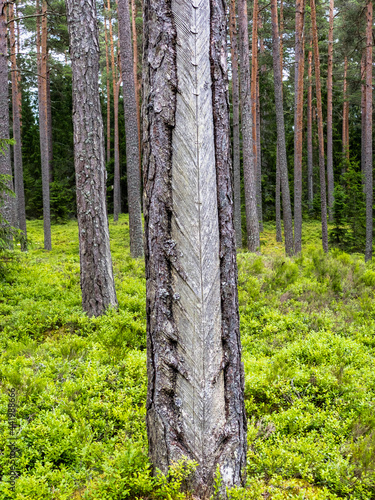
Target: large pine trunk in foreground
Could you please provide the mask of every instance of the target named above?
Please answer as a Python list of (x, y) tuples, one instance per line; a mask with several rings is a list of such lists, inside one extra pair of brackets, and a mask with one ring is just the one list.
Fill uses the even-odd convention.
[(200, 463), (191, 481), (191, 487), (200, 498), (209, 498), (213, 490), (214, 475), (219, 465), (223, 483), (222, 488), (242, 483), (246, 458), (246, 423), (244, 405), (244, 378), (241, 356), (237, 291), (236, 246), (233, 216), (228, 102), (226, 72), (226, 33), (225, 4), (219, 0), (186, 1), (147, 0), (144, 7), (143, 136), (146, 254), (148, 362), (147, 426), (150, 457), (154, 467), (166, 472), (171, 463), (185, 456)]
[(282, 202), (284, 226), (285, 250), (287, 255), (291, 255), (294, 253), (293, 232), (292, 216), (290, 198), (290, 194), (286, 151), (284, 118), (282, 88), (282, 67), (280, 55), (280, 42), (277, 15), (277, 0), (271, 0), (272, 34), (273, 32), (273, 57), (274, 79), (277, 131), (277, 139), (279, 159), (280, 177), (282, 197)]
[(67, 13), (73, 81), (73, 115), (74, 147), (77, 199), (77, 212), (79, 231), (81, 287), (83, 309), (90, 316), (99, 316), (110, 306), (117, 307), (117, 301), (114, 284), (106, 207), (106, 173), (105, 166), (103, 126), (99, 95), (99, 47), (96, 14), (96, 5), (94, 0), (66, 0)]
[(255, 252), (260, 249), (259, 222), (258, 218), (256, 185), (257, 175), (257, 168), (253, 130), (255, 118), (253, 111), (251, 97), (251, 84), (250, 75), (248, 21), (247, 6), (246, 0), (238, 0), (239, 35), (240, 78), (241, 106), (241, 118), (243, 146), (243, 159), (244, 181), (247, 237), (247, 247), (250, 251)]
[(123, 76), (123, 87), (126, 143), (127, 174), (129, 220), (130, 246), (131, 255), (135, 258), (143, 256), (144, 252), (142, 223), (141, 210), (141, 193), (139, 144), (137, 110), (136, 91), (134, 76), (134, 72), (128, 71), (133, 63), (130, 22), (129, 7), (127, 0), (118, 0), (118, 14), (120, 45), (120, 53), (121, 65)]

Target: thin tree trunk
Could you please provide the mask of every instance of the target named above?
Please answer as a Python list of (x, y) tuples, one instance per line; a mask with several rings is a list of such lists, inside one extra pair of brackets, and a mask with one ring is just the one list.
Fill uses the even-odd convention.
[(262, 206), (261, 191), (259, 191), (260, 182), (259, 181), (259, 172), (258, 157), (260, 153), (257, 148), (258, 144), (257, 121), (257, 87), (258, 65), (258, 15), (259, 9), (258, 4), (258, 0), (254, 0), (253, 7), (253, 20), (252, 43), (252, 58), (251, 81), (251, 95), (252, 111), (253, 133), (253, 143), (254, 159), (256, 163), (256, 173), (257, 195), (257, 209), (259, 225), (259, 230), (262, 223), (261, 218)]
[(262, 198), (262, 167), (261, 134), (260, 128), (261, 124), (260, 111), (260, 102), (259, 79), (259, 65), (257, 65), (256, 86), (256, 131), (257, 153), (257, 192), (258, 206), (259, 228), (260, 232), (264, 231), (263, 230), (263, 221)]
[(237, 37), (236, 14), (236, 4), (235, 0), (231, 0), (230, 7), (230, 31), (231, 52), (232, 72), (232, 91), (233, 113), (233, 174), (234, 196), (234, 221), (236, 236), (236, 242), (237, 248), (242, 248), (241, 212), (241, 189), (240, 166), (240, 149), (239, 108), (239, 92), (238, 69), (238, 50)]
[(311, 10), (311, 16), (313, 39), (315, 67), (316, 87), (317, 109), (318, 136), (319, 148), (320, 189), (321, 197), (321, 209), (322, 231), (322, 243), (324, 252), (328, 252), (328, 241), (327, 218), (326, 182), (325, 175), (324, 141), (323, 128), (322, 102), (321, 93), (320, 70), (320, 65), (317, 28), (316, 17), (315, 0), (310, 0)]
[[(53, 182), (54, 178), (53, 163), (53, 147), (52, 124), (52, 112), (51, 99), (50, 76), (50, 70), (48, 67), (47, 74), (47, 117), (48, 121), (47, 124), (48, 144), (48, 148), (49, 158), (48, 162), (49, 166), (49, 183)], [(47, 55), (47, 61), (48, 59), (48, 53)]]
[(132, 21), (133, 43), (133, 65), (134, 77), (135, 93), (137, 113), (138, 134), (139, 142), (139, 162), (140, 176), (141, 174), (141, 138), (140, 115), (139, 93), (138, 90), (139, 87), (138, 82), (138, 52), (137, 43), (136, 20), (136, 5), (135, 0), (131, 0), (131, 7), (132, 13), (131, 17)]
[[(225, 60), (226, 42), (225, 4), (215, 0), (184, 4), (146, 0), (144, 13), (145, 27), (144, 65), (143, 136), (146, 246), (148, 365), (147, 425), (150, 455), (153, 465), (165, 473), (172, 462), (186, 457), (197, 461), (199, 465), (191, 480), (194, 495), (208, 499), (214, 490), (214, 478), (218, 466), (222, 481), (220, 495), (225, 494), (225, 488), (243, 483), (246, 460), (246, 426), (243, 399), (243, 373), (239, 333), (233, 204), (230, 165), (229, 117)], [(153, 36), (162, 32), (162, 37)]]
[[(0, 0), (0, 139), (9, 139), (9, 115), (8, 92), (8, 74), (7, 51), (7, 31), (6, 4), (5, 0)], [(4, 220), (0, 221), (1, 225), (11, 226), (15, 226), (15, 209), (14, 198), (7, 194), (3, 194), (2, 199), (2, 205), (0, 205), (1, 215)], [(0, 174), (9, 176), (9, 180), (7, 183), (8, 188), (13, 190), (12, 170), (11, 165), (9, 145), (4, 144), (2, 153), (0, 151)], [(10, 249), (13, 244), (12, 239), (8, 239)]]
[(327, 177), (328, 199), (328, 209), (330, 222), (334, 221), (333, 220), (334, 187), (333, 162), (333, 153), (332, 130), (333, 121), (332, 123), (333, 93), (333, 37), (334, 15), (334, 0), (330, 0), (329, 11), (329, 22), (328, 45), (328, 57), (327, 80)]
[(295, 23), (296, 27), (295, 40), (295, 103), (294, 126), (294, 232), (295, 254), (302, 252), (302, 157), (303, 113), (303, 89), (304, 67), (304, 42), (303, 38), (304, 28), (304, 0), (296, 0), (296, 8)]
[(313, 196), (314, 198), (313, 189), (313, 154), (312, 131), (312, 84), (313, 86), (312, 77), (312, 40), (310, 40), (310, 45), (308, 53), (308, 85), (307, 108), (307, 171), (308, 201), (309, 211), (312, 212), (313, 208)]
[(274, 80), (276, 112), (277, 132), (277, 140), (279, 151), (279, 159), (282, 197), (284, 226), (285, 246), (286, 254), (291, 256), (294, 252), (292, 216), (290, 198), (285, 139), (285, 131), (283, 105), (282, 84), (282, 68), (280, 58), (280, 42), (277, 17), (277, 0), (271, 0), (271, 10), (273, 41), (273, 58)]
[(114, 221), (118, 221), (118, 217), (121, 211), (121, 199), (120, 176), (119, 151), (119, 141), (118, 118), (118, 103), (117, 80), (117, 74), (115, 62), (113, 36), (111, 14), (111, 9), (110, 0), (107, 0), (107, 9), (109, 17), (108, 21), (109, 25), (110, 48), (111, 54), (112, 82), (114, 101), (114, 195), (113, 199), (114, 207)]
[(99, 46), (97, 22), (96, 4), (94, 0), (67, 0), (66, 4), (73, 78), (73, 111), (74, 145), (77, 197), (77, 212), (79, 232), (82, 302), (84, 311), (90, 316), (102, 315), (109, 306), (118, 307), (113, 276), (106, 205), (106, 176), (104, 148), (103, 126), (99, 94)]
[[(21, 72), (19, 71), (17, 72), (18, 94), (18, 102), (20, 121), (20, 127), (22, 131), (22, 97), (21, 76)], [(17, 38), (16, 36), (17, 44), (17, 67), (19, 67), (19, 63), (20, 45), (21, 36), (20, 31), (20, 20), (18, 19), (16, 22)], [(15, 3), (15, 18), (19, 18), (19, 14), (18, 10), (17, 3)]]
[(14, 10), (13, 3), (9, 3), (10, 51), (11, 55), (12, 83), (12, 99), (13, 121), (13, 138), (15, 139), (16, 143), (14, 147), (14, 180), (16, 197), (17, 215), (17, 227), (21, 230), (23, 238), (21, 245), (21, 249), (26, 252), (27, 248), (27, 231), (26, 224), (25, 201), (23, 175), (20, 122), (19, 103), (18, 85), (17, 76), (16, 49), (14, 20)]
[(366, 154), (365, 169), (366, 211), (366, 239), (365, 260), (366, 262), (372, 259), (373, 222), (373, 177), (372, 154), (372, 34), (373, 10), (372, 1), (369, 0), (367, 4), (367, 10), (366, 15), (367, 19), (366, 36), (366, 116), (366, 135), (365, 142)]
[[(49, 159), (50, 161), (49, 148), (48, 119), (47, 102), (47, 9), (47, 2), (43, 0), (42, 7), (42, 16), (37, 18), (37, 49), (38, 71), (38, 93), (39, 115), (39, 129), (41, 157), (43, 207), (44, 246), (44, 250), (51, 250), (51, 233), (50, 210), (49, 182), (50, 174)], [(39, 14), (39, 1), (37, 0), (37, 10)]]
[(108, 45), (107, 22), (105, 8), (104, 6), (104, 24), (105, 40), (106, 62), (106, 79), (107, 101), (107, 142), (106, 153), (107, 163), (109, 164), (110, 160), (111, 144), (111, 130), (110, 115), (111, 101), (110, 82), (109, 78), (110, 70), (109, 62)]
[(253, 121), (251, 95), (249, 53), (249, 46), (247, 5), (246, 0), (238, 0), (239, 33), (240, 80), (241, 98), (241, 116), (243, 147), (243, 161), (245, 196), (246, 217), (247, 233), (247, 246), (250, 252), (254, 252), (258, 251), (260, 246), (258, 215), (257, 211), (256, 192), (257, 165), (254, 156), (253, 133)]
[(131, 254), (134, 258), (141, 257), (144, 255), (141, 209), (141, 185), (139, 165), (140, 164), (139, 151), (139, 144), (137, 120), (136, 91), (133, 73), (126, 71), (132, 64), (132, 52), (131, 35), (129, 11), (128, 0), (118, 0), (118, 14), (121, 68), (123, 76), (123, 83), (126, 145), (128, 199), (129, 213), (130, 247)]
[(281, 206), (280, 199), (281, 191), (280, 172), (279, 151), (278, 144), (276, 147), (277, 151), (276, 152), (276, 201), (275, 199), (276, 207), (276, 241), (281, 243), (283, 241), (282, 236), (281, 213)]
[(364, 50), (362, 55), (361, 62), (361, 124), (361, 168), (363, 187), (365, 193), (365, 171), (366, 149), (366, 145), (365, 141), (366, 137), (366, 50)]
[[(344, 72), (343, 95), (343, 119), (342, 136), (342, 140), (343, 158), (349, 161), (349, 105), (347, 91), (347, 79), (348, 61), (347, 56), (345, 56), (344, 65)], [(345, 163), (342, 171), (345, 172)]]

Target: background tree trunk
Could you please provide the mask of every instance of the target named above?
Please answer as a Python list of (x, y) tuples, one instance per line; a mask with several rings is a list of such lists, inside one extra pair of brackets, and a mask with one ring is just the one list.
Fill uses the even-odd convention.
[(329, 22), (328, 45), (328, 57), (327, 80), (327, 177), (328, 199), (328, 205), (329, 219), (332, 223), (333, 219), (334, 188), (333, 161), (332, 125), (332, 110), (333, 102), (332, 104), (333, 80), (333, 37), (334, 15), (334, 0), (330, 0), (329, 9)]
[[(343, 158), (349, 160), (349, 105), (347, 91), (347, 77), (348, 61), (347, 56), (345, 56), (344, 65), (344, 71), (343, 94), (343, 117), (342, 138), (342, 142)], [(345, 165), (343, 168), (343, 172), (345, 172)]]
[[(42, 16), (37, 18), (37, 58), (39, 62), (38, 67), (38, 94), (39, 116), (39, 129), (41, 157), (43, 207), (44, 244), (44, 250), (51, 250), (51, 232), (50, 209), (50, 195), (49, 191), (50, 173), (50, 167), (49, 162), (50, 158), (49, 147), (48, 117), (47, 102), (47, 76), (48, 72), (47, 67), (47, 2), (43, 0), (42, 7)], [(37, 0), (37, 10), (39, 14), (39, 3)]]
[(318, 37), (316, 19), (315, 0), (310, 0), (311, 10), (311, 16), (313, 40), (315, 65), (316, 88), (317, 108), (318, 137), (319, 145), (319, 158), (320, 180), (321, 206), (322, 234), (322, 243), (324, 252), (328, 252), (328, 241), (327, 218), (326, 184), (325, 175), (324, 141), (323, 128), (322, 101), (321, 94), (320, 71), (319, 49), (318, 44)]
[(301, 252), (302, 248), (302, 149), (303, 115), (303, 88), (304, 66), (304, 43), (303, 39), (304, 27), (304, 0), (296, 0), (296, 5), (295, 24), (296, 28), (295, 39), (295, 98), (294, 129), (294, 235), (295, 253)]
[(246, 427), (243, 400), (243, 370), (240, 359), (234, 225), (230, 162), (229, 118), (226, 73), (226, 28), (224, 3), (206, 0), (194, 3), (146, 0), (144, 14), (145, 20), (143, 126), (146, 248), (148, 359), (148, 381), (147, 422), (150, 456), (154, 466), (165, 472), (172, 462), (183, 457), (193, 458), (200, 464), (192, 480), (193, 493), (207, 499), (212, 492), (216, 466), (220, 467), (223, 495), (225, 487), (243, 483), (243, 468), (246, 462)]
[(107, 101), (107, 144), (106, 153), (107, 163), (109, 164), (110, 160), (111, 146), (111, 132), (110, 113), (111, 103), (110, 82), (109, 78), (110, 70), (108, 48), (108, 39), (107, 26), (106, 9), (104, 5), (104, 26), (105, 40), (106, 62), (106, 79)]
[(279, 156), (279, 149), (277, 144), (276, 149), (276, 192), (275, 196), (276, 222), (276, 242), (283, 242), (282, 236), (281, 213), (281, 197), (280, 199), (281, 193), (280, 171)]
[(23, 174), (20, 121), (19, 100), (17, 74), (16, 51), (14, 19), (14, 10), (13, 3), (9, 3), (9, 17), (11, 65), (12, 73), (12, 99), (13, 121), (13, 138), (15, 139), (16, 143), (14, 147), (14, 180), (16, 197), (17, 215), (17, 226), (22, 232), (23, 237), (21, 247), (23, 251), (27, 251), (27, 234), (26, 221), (25, 202)]
[(123, 74), (123, 83), (126, 145), (128, 200), (129, 214), (130, 248), (131, 254), (134, 258), (141, 257), (144, 255), (141, 209), (141, 187), (139, 166), (140, 162), (136, 99), (135, 94), (136, 93), (133, 73), (128, 71), (128, 68), (132, 67), (132, 51), (129, 8), (127, 0), (118, 0), (118, 14), (120, 45), (120, 54), (121, 66)]
[(109, 17), (108, 21), (109, 25), (110, 46), (111, 56), (112, 79), (114, 110), (114, 195), (113, 199), (114, 207), (114, 221), (118, 221), (118, 217), (121, 212), (121, 198), (120, 175), (119, 150), (119, 140), (118, 117), (118, 98), (117, 75), (114, 52), (114, 46), (112, 25), (110, 0), (107, 0), (107, 9)]
[(366, 262), (372, 259), (373, 220), (373, 187), (372, 154), (372, 34), (373, 10), (372, 1), (369, 0), (367, 4), (367, 10), (366, 15), (367, 19), (366, 36), (366, 116), (366, 131), (365, 146), (366, 150), (365, 171), (366, 212), (366, 239), (365, 260)]
[[(48, 121), (47, 125), (48, 141), (48, 149), (49, 157), (48, 161), (49, 167), (49, 183), (52, 183), (54, 179), (53, 164), (53, 147), (52, 124), (52, 109), (51, 100), (50, 77), (50, 70), (48, 67), (47, 74), (47, 89), (46, 87), (47, 95), (47, 117)], [(48, 52), (47, 54), (47, 62), (48, 60)]]
[[(5, 0), (0, 0), (0, 139), (9, 139), (9, 115), (8, 92), (8, 74), (7, 51), (7, 30), (6, 7)], [(2, 196), (1, 215), (11, 227), (15, 225), (15, 209), (14, 198), (6, 194)], [(13, 190), (12, 172), (10, 156), (10, 149), (9, 145), (4, 145), (3, 153), (0, 153), (0, 174), (11, 176), (7, 185), (9, 189)], [(10, 238), (8, 246), (12, 247), (12, 242)]]
[[(310, 40), (310, 45), (308, 53), (308, 85), (307, 108), (307, 169), (308, 203), (309, 209), (311, 213), (313, 209), (313, 196), (314, 198), (313, 189), (313, 154), (312, 131), (312, 84), (313, 86), (312, 77), (312, 40)], [(312, 38), (310, 35), (310, 39)]]
[(363, 179), (363, 188), (365, 192), (365, 178), (366, 146), (366, 142), (365, 144), (366, 136), (366, 50), (364, 50), (362, 55), (361, 64), (361, 118), (361, 171)]
[(245, 196), (247, 236), (247, 247), (252, 252), (256, 252), (260, 248), (259, 225), (257, 207), (257, 195), (256, 190), (257, 168), (256, 159), (254, 156), (253, 133), (253, 122), (250, 77), (249, 52), (248, 21), (246, 0), (238, 0), (239, 36), (240, 76), (241, 102), (241, 119), (242, 131), (243, 153), (243, 161)]
[(114, 284), (106, 207), (106, 174), (105, 165), (103, 127), (99, 95), (99, 49), (96, 6), (95, 0), (66, 0), (67, 15), (73, 78), (73, 111), (74, 145), (77, 197), (77, 212), (79, 232), (82, 302), (84, 311), (90, 316), (99, 316), (110, 306), (117, 307), (117, 300)]
[(278, 28), (277, 11), (277, 0), (271, 0), (272, 34), (273, 32), (273, 58), (274, 80), (276, 112), (277, 132), (277, 139), (279, 154), (280, 175), (282, 196), (284, 227), (285, 246), (286, 254), (291, 256), (294, 252), (292, 217), (290, 199), (290, 195), (286, 151), (285, 134), (282, 87), (282, 68), (280, 58), (280, 41)]
[(135, 94), (137, 114), (138, 133), (139, 147), (139, 161), (140, 177), (141, 175), (141, 137), (140, 114), (139, 94), (138, 89), (138, 54), (137, 43), (136, 20), (136, 7), (135, 0), (131, 0), (131, 7), (132, 13), (131, 17), (132, 21), (133, 43), (133, 64), (134, 78)]
[(240, 165), (240, 134), (239, 123), (240, 119), (239, 114), (239, 92), (238, 69), (238, 50), (237, 37), (236, 14), (236, 5), (235, 0), (231, 0), (230, 7), (230, 33), (231, 49), (232, 71), (232, 92), (233, 114), (233, 174), (234, 196), (234, 221), (236, 236), (236, 244), (238, 248), (242, 247), (241, 211), (241, 188)]

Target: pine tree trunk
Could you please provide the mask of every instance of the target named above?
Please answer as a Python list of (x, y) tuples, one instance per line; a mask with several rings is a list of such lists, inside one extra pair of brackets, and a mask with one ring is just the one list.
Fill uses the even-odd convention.
[(282, 237), (281, 214), (281, 205), (280, 201), (281, 191), (280, 172), (279, 149), (277, 144), (276, 159), (276, 193), (275, 197), (276, 213), (276, 241), (281, 243), (283, 241)]
[(366, 262), (372, 259), (373, 222), (373, 182), (372, 149), (372, 34), (373, 10), (372, 1), (369, 0), (367, 4), (367, 10), (366, 15), (367, 19), (366, 36), (366, 117), (365, 159), (365, 181), (366, 203), (366, 239), (365, 260)]
[(218, 465), (222, 477), (221, 495), (225, 494), (225, 487), (242, 484), (246, 457), (246, 423), (243, 399), (243, 371), (239, 333), (236, 268), (230, 157), (229, 116), (226, 73), (226, 35), (225, 4), (218, 1), (185, 2), (146, 0), (144, 13), (145, 27), (144, 61), (143, 138), (146, 246), (148, 367), (147, 425), (150, 455), (153, 465), (165, 473), (172, 462), (185, 457), (200, 463), (189, 485), (199, 498), (208, 499), (213, 492), (214, 477)]
[(366, 149), (366, 145), (365, 141), (366, 137), (366, 50), (364, 50), (362, 55), (361, 62), (361, 124), (361, 168), (363, 187), (365, 193), (365, 171)]
[(236, 242), (237, 248), (242, 248), (241, 212), (241, 189), (240, 166), (240, 151), (239, 96), (238, 65), (238, 48), (237, 37), (236, 14), (236, 5), (235, 0), (231, 0), (230, 7), (230, 33), (231, 51), (232, 73), (232, 92), (233, 114), (233, 174), (234, 196), (234, 221), (236, 236)]
[[(347, 56), (345, 56), (344, 63), (344, 71), (343, 94), (343, 117), (342, 138), (342, 142), (343, 158), (349, 161), (349, 107), (347, 91), (347, 79), (348, 61)], [(345, 165), (344, 163), (343, 174), (345, 171)]]
[[(7, 31), (6, 4), (5, 0), (0, 0), (0, 139), (9, 139), (9, 115), (8, 92), (8, 74), (7, 51)], [(3, 194), (2, 199), (2, 204), (0, 207), (1, 215), (5, 220), (1, 224), (15, 226), (15, 207), (14, 198), (7, 194)], [(9, 145), (4, 145), (2, 154), (0, 152), (0, 174), (9, 176), (9, 180), (7, 183), (8, 188), (13, 190), (12, 170), (11, 165)], [(9, 237), (9, 247), (12, 248), (12, 241)]]
[(280, 58), (280, 42), (277, 17), (277, 0), (271, 0), (271, 10), (273, 41), (273, 58), (274, 80), (276, 112), (277, 132), (277, 141), (279, 152), (279, 158), (280, 174), (282, 197), (284, 226), (285, 248), (287, 255), (293, 255), (294, 251), (293, 236), (292, 214), (291, 209), (289, 185), (285, 138), (285, 131), (283, 105), (282, 84), (282, 68)]
[(137, 43), (136, 20), (136, 7), (135, 0), (131, 0), (131, 9), (132, 13), (131, 17), (132, 21), (133, 43), (133, 64), (134, 78), (135, 94), (137, 114), (138, 133), (139, 143), (139, 163), (140, 177), (141, 175), (141, 137), (140, 114), (139, 94), (138, 89), (138, 52)]
[(241, 114), (243, 153), (243, 161), (246, 215), (247, 237), (247, 246), (250, 252), (255, 252), (260, 249), (259, 225), (257, 207), (257, 196), (256, 189), (257, 169), (256, 158), (254, 157), (253, 122), (251, 95), (249, 53), (248, 21), (246, 0), (238, 0), (239, 35), (240, 80), (241, 98)]
[(105, 40), (106, 62), (106, 79), (107, 101), (107, 138), (106, 157), (108, 165), (110, 161), (111, 141), (111, 132), (110, 113), (111, 103), (110, 82), (109, 78), (110, 70), (109, 62), (108, 45), (107, 22), (105, 8), (104, 6), (104, 26)]
[(259, 228), (260, 232), (264, 231), (263, 230), (263, 220), (262, 197), (262, 167), (261, 134), (260, 128), (261, 124), (260, 111), (259, 71), (259, 66), (257, 66), (256, 87), (256, 129), (257, 155), (257, 194), (258, 206)]
[(304, 0), (296, 0), (296, 8), (295, 23), (296, 27), (295, 40), (295, 103), (294, 126), (294, 232), (295, 254), (302, 252), (302, 152), (303, 118), (303, 88), (304, 66), (304, 42), (303, 38), (304, 28)]
[(107, 0), (107, 9), (109, 17), (108, 21), (109, 25), (110, 46), (111, 56), (112, 79), (114, 110), (114, 196), (113, 200), (114, 206), (114, 221), (118, 221), (118, 217), (121, 211), (121, 199), (120, 176), (119, 151), (119, 140), (118, 117), (118, 103), (117, 80), (117, 74), (115, 62), (113, 36), (111, 14), (111, 9), (110, 0)]
[[(50, 70), (48, 67), (47, 76), (47, 117), (48, 121), (47, 125), (48, 141), (48, 145), (49, 161), (48, 159), (49, 167), (49, 183), (52, 183), (54, 179), (53, 162), (53, 147), (52, 124), (52, 112), (51, 99), (50, 76)], [(47, 61), (48, 59), (48, 53), (47, 55)]]
[(259, 11), (258, 0), (254, 0), (253, 7), (253, 21), (252, 44), (252, 58), (251, 81), (252, 121), (253, 119), (253, 139), (254, 157), (256, 164), (257, 203), (257, 209), (259, 225), (259, 231), (262, 225), (262, 206), (261, 187), (261, 183), (259, 177), (259, 166), (260, 152), (258, 149), (258, 133), (257, 106), (258, 102), (257, 97), (258, 62), (258, 15)]
[(13, 3), (9, 3), (9, 13), (10, 43), (11, 63), (12, 75), (11, 79), (12, 83), (12, 99), (13, 121), (13, 137), (16, 142), (14, 149), (14, 181), (16, 197), (17, 217), (17, 226), (21, 231), (23, 237), (21, 247), (23, 251), (27, 251), (27, 233), (26, 222), (25, 201), (23, 175), (21, 140), (20, 115), (19, 104), (19, 93), (17, 76), (16, 49), (14, 20), (14, 10)]
[[(44, 250), (51, 250), (51, 233), (50, 210), (50, 196), (49, 192), (50, 172), (49, 159), (50, 161), (49, 146), (48, 119), (47, 100), (47, 5), (46, 1), (43, 0), (42, 9), (42, 16), (37, 18), (37, 48), (38, 70), (38, 93), (39, 115), (39, 128), (41, 157), (43, 208)], [(37, 10), (39, 13), (39, 3), (37, 0)], [(40, 23), (41, 25), (41, 33), (40, 30)]]
[(113, 276), (106, 205), (106, 178), (103, 127), (99, 94), (99, 48), (96, 6), (95, 0), (66, 0), (67, 16), (73, 79), (73, 111), (74, 145), (77, 197), (77, 212), (79, 233), (82, 301), (84, 311), (90, 316), (102, 315), (109, 306), (118, 307)]
[(123, 83), (125, 122), (127, 169), (128, 200), (129, 212), (130, 248), (131, 254), (134, 258), (143, 256), (144, 252), (141, 211), (141, 193), (139, 146), (135, 84), (133, 74), (126, 69), (132, 66), (132, 49), (128, 0), (118, 0), (118, 15), (120, 43), (120, 54), (121, 66), (123, 74)]
[(334, 187), (333, 162), (333, 153), (332, 130), (333, 121), (332, 123), (333, 93), (333, 41), (334, 9), (334, 0), (330, 0), (329, 11), (329, 23), (328, 46), (328, 57), (327, 80), (327, 177), (328, 199), (328, 209), (330, 222), (334, 221), (333, 220)]
[(322, 235), (322, 243), (324, 252), (328, 252), (328, 241), (327, 218), (326, 182), (325, 177), (324, 139), (323, 130), (322, 100), (321, 95), (320, 70), (320, 65), (317, 28), (316, 17), (315, 0), (310, 0), (311, 10), (311, 16), (313, 39), (315, 67), (316, 87), (317, 109), (318, 136), (319, 148), (319, 159), (320, 181), (321, 205)]
[(308, 85), (307, 108), (307, 175), (308, 197), (308, 201), (309, 211), (312, 212), (313, 208), (313, 196), (314, 198), (313, 189), (313, 153), (312, 130), (312, 84), (313, 86), (312, 77), (312, 40), (308, 52)]

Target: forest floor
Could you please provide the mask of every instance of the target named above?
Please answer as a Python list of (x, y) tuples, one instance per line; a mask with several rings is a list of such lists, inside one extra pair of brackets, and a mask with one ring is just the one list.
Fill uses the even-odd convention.
[[(16, 251), (13, 261), (4, 262), (0, 282), (0, 426), (1, 468), (0, 500), (14, 498), (18, 500), (75, 499), (98, 500), (186, 498), (179, 490), (186, 466), (175, 465), (168, 482), (164, 477), (152, 478), (148, 461), (145, 425), (146, 373), (146, 336), (144, 263), (130, 258), (128, 244), (128, 218), (123, 214), (117, 224), (109, 223), (119, 310), (91, 320), (82, 313), (79, 280), (78, 228), (76, 222), (51, 227), (53, 250), (48, 253), (42, 249), (43, 221), (28, 222), (28, 231), (32, 243), (26, 255)], [(248, 483), (246, 489), (229, 492), (232, 499), (287, 499), (324, 500), (340, 498), (375, 500), (375, 264), (365, 264), (362, 255), (349, 255), (333, 249), (326, 257), (321, 251), (319, 222), (304, 222), (302, 255), (294, 259), (285, 259), (283, 245), (275, 243), (274, 226), (266, 224), (262, 239), (262, 256), (241, 251), (238, 256), (239, 272), (239, 296), (248, 425)], [(7, 414), (11, 387), (15, 389), (17, 400), (15, 442), (19, 452), (14, 461), (11, 456), (11, 431)], [(12, 462), (20, 473), (15, 494), (10, 491), (9, 475)]]

